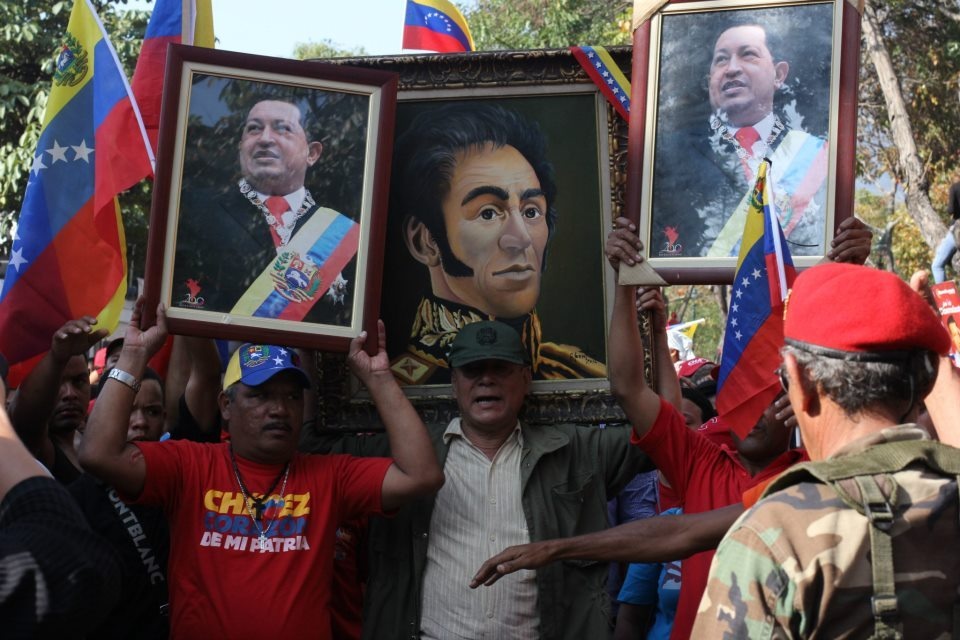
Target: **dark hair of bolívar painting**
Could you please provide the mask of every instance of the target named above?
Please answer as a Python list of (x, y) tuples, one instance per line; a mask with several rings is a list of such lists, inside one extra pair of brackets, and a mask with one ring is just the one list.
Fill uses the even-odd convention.
[(767, 35), (767, 45), (775, 61), (789, 62), (789, 75), (784, 85), (777, 93), (773, 110), (787, 126), (824, 138), (828, 136), (833, 14), (833, 3), (815, 3), (796, 6), (670, 14), (664, 16), (661, 36), (659, 96), (657, 128), (676, 130), (698, 126), (707, 121), (710, 115), (708, 80), (714, 44), (724, 31), (735, 26), (758, 25), (763, 27)]
[(195, 74), (191, 91), (190, 112), (184, 152), (183, 189), (235, 184), (241, 176), (238, 160), (238, 148), (247, 113), (260, 100), (276, 100), (293, 103), (300, 109), (301, 119), (308, 141), (319, 141), (324, 145), (321, 157), (307, 172), (304, 183), (319, 203), (358, 221), (362, 203), (364, 171), (368, 130), (369, 96), (337, 91), (201, 74)]
[[(550, 234), (544, 256), (543, 275), (536, 309), (542, 323), (544, 340), (574, 345), (596, 360), (605, 363), (605, 299), (602, 285), (605, 266), (602, 250), (605, 229), (602, 214), (602, 198), (599, 155), (596, 98), (592, 94), (411, 101), (398, 103), (396, 145), (402, 145), (413, 122), (434, 116), (441, 121), (459, 110), (504, 115), (503, 130), (492, 137), (501, 144), (519, 145), (524, 156), (538, 175), (542, 187), (548, 194), (550, 210), (547, 214)], [(403, 156), (403, 149), (395, 149), (390, 210), (387, 219), (381, 313), (387, 327), (387, 350), (392, 359), (405, 351), (421, 297), (431, 294), (431, 283), (426, 267), (413, 259), (403, 241), (403, 222), (406, 215), (417, 215), (405, 201), (410, 192), (431, 194), (425, 201), (436, 200), (449, 181), (449, 161), (434, 169), (435, 175), (414, 177), (420, 166)], [(481, 135), (481, 127), (476, 131), (451, 132), (433, 137), (451, 142)], [(505, 131), (515, 118), (532, 129), (525, 135)], [(442, 216), (442, 212), (418, 212), (425, 220)], [(411, 189), (399, 182), (423, 181)], [(441, 227), (434, 226), (433, 233), (446, 235)]]

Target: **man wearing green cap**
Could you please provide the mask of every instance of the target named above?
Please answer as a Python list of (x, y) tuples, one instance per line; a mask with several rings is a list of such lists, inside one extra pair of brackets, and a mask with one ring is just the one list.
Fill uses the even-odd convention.
[(362, 350), (366, 332), (351, 341), (348, 359), (352, 372), (366, 385), (382, 414), (393, 457), (359, 459), (348, 456), (314, 456), (297, 453), (307, 380), (292, 349), (273, 345), (244, 344), (230, 359), (219, 398), (220, 411), (230, 437), (229, 443), (205, 444), (184, 441), (126, 442), (128, 416), (148, 359), (164, 343), (166, 319), (161, 305), (156, 327), (140, 330), (141, 299), (134, 310), (120, 356), (90, 418), (79, 456), (86, 470), (114, 487), (128, 500), (163, 506), (170, 523), (170, 608), (172, 637), (302, 637), (304, 633), (331, 639), (329, 605), (336, 526), (342, 521), (397, 509), (417, 495), (435, 492), (444, 480), (423, 424), (389, 371), (383, 323), (379, 323), (379, 352), (371, 357)]
[[(643, 468), (646, 457), (629, 443), (629, 429), (624, 427), (528, 426), (518, 418), (533, 377), (526, 350), (514, 328), (498, 321), (480, 321), (461, 328), (449, 351), (452, 390), (461, 414), (444, 427), (430, 429), (447, 480), (435, 498), (419, 499), (392, 518), (370, 518), (370, 570), (364, 607), (364, 638), (379, 640), (393, 638), (601, 638), (609, 635), (606, 563), (561, 563), (508, 576), (489, 589), (470, 589), (471, 578), (485, 559), (505, 546), (605, 529), (607, 525), (606, 503)], [(386, 452), (382, 438), (346, 437), (336, 443), (346, 451), (369, 455)]]

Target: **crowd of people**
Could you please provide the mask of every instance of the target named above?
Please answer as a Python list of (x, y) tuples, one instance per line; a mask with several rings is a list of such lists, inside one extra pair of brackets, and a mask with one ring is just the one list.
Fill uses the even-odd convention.
[[(730, 424), (715, 412), (716, 364), (702, 358), (673, 364), (662, 291), (617, 284), (609, 327), (606, 375), (626, 422), (618, 425), (527, 424), (522, 414), (533, 380), (572, 371), (578, 348), (528, 339), (540, 331), (533, 310), (553, 224), (552, 189), (521, 151), (499, 110), (474, 113), (471, 137), (436, 141), (437, 172), (451, 183), (460, 217), (507, 228), (488, 246), (456, 216), (442, 224), (447, 197), (431, 222), (420, 210), (405, 223), (408, 245), (432, 271), (436, 299), (464, 305), (487, 285), (481, 269), (452, 263), (465, 248), (523, 255), (526, 268), (498, 267), (496, 286), (520, 293), (519, 322), (504, 323), (475, 299), (476, 317), (443, 334), (444, 352), (409, 351), (439, 372), (459, 411), (448, 424), (427, 424), (399, 385), (381, 321), (374, 350), (363, 332), (351, 341), (346, 361), (379, 413), (383, 432), (361, 434), (318, 427), (315, 360), (299, 350), (272, 344), (239, 344), (223, 362), (213, 340), (168, 335), (165, 308), (159, 305), (154, 326), (143, 325), (140, 299), (121, 340), (112, 340), (95, 388), (85, 354), (108, 336), (92, 316), (70, 320), (51, 337), (50, 348), (8, 399), (4, 380), (0, 413), (0, 621), (6, 637), (264, 638), (584, 639), (756, 637), (948, 637), (960, 628), (960, 560), (952, 546), (960, 537), (960, 434), (954, 425), (960, 381), (923, 272), (908, 282), (866, 266), (871, 232), (853, 216), (840, 223), (821, 263), (798, 275), (786, 306), (781, 366), (765, 376), (783, 389), (750, 424)], [(301, 177), (322, 151), (303, 131), (299, 107), (271, 99), (252, 106), (240, 151), (257, 208), (276, 196), (288, 199), (274, 220), (266, 254), (287, 245), (306, 206)], [(742, 25), (729, 28), (715, 69), (718, 105), (750, 99), (747, 67), (768, 68), (770, 78), (782, 83), (787, 67), (772, 61), (762, 29)], [(648, 254), (632, 221), (618, 217), (604, 249), (611, 269), (638, 264)], [(298, 152), (297, 183), (271, 186), (287, 168), (277, 138)], [(654, 383), (645, 376), (640, 313), (649, 313)], [(517, 168), (524, 181), (495, 188), (502, 165)]]
[[(675, 368), (669, 354), (663, 298), (658, 290), (617, 286), (610, 328), (609, 383), (630, 424), (620, 426), (526, 425), (520, 415), (532, 381), (529, 353), (515, 329), (498, 321), (477, 321), (458, 331), (448, 355), (458, 416), (446, 425), (425, 425), (391, 373), (382, 322), (376, 354), (365, 352), (366, 333), (350, 343), (349, 370), (365, 384), (386, 428), (382, 434), (343, 434), (317, 429), (310, 413), (313, 373), (294, 348), (247, 343), (234, 350), (219, 381), (215, 349), (194, 338), (175, 337), (194, 353), (186, 370), (165, 380), (147, 365), (168, 339), (162, 306), (153, 327), (141, 327), (142, 300), (104, 369), (92, 410), (85, 352), (104, 337), (90, 317), (68, 322), (52, 337), (50, 350), (7, 401), (0, 423), (0, 446), (4, 446), (0, 612), (17, 633), (42, 636), (80, 630), (92, 637), (253, 637), (279, 628), (294, 637), (548, 638), (733, 637), (900, 633), (930, 637), (953, 629), (952, 605), (960, 576), (949, 542), (957, 538), (959, 455), (952, 427), (959, 378), (948, 358), (949, 338), (929, 302), (924, 276), (907, 285), (894, 275), (856, 264), (830, 261), (801, 273), (789, 298), (780, 378), (784, 389), (743, 438), (714, 414), (708, 360)], [(609, 528), (608, 503), (635, 479), (654, 478), (657, 515)], [(633, 223), (620, 218), (606, 245), (611, 267), (644, 259)], [(637, 314), (649, 310), (658, 365), (654, 387), (647, 383)], [(608, 564), (630, 563), (613, 617), (607, 592)], [(860, 233), (838, 238), (841, 251), (870, 244)], [(898, 311), (878, 320), (877, 305)], [(803, 448), (790, 436), (799, 428)]]

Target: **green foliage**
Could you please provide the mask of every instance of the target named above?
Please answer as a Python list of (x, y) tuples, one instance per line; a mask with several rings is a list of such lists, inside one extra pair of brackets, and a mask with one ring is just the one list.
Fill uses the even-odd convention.
[[(931, 182), (943, 181), (960, 167), (960, 102), (958, 98), (958, 79), (960, 75), (960, 20), (955, 3), (948, 3), (941, 0), (871, 0), (882, 23), (883, 34), (909, 114), (917, 147)], [(885, 172), (900, 181), (896, 150), (892, 143), (886, 105), (865, 47), (862, 53), (859, 93), (858, 173), (872, 182)]]
[(699, 325), (693, 337), (694, 351), (698, 356), (718, 361), (718, 354), (726, 320), (719, 307), (716, 286), (677, 286), (665, 288), (664, 293), (668, 301), (668, 314), (677, 313), (677, 324), (702, 318), (706, 321)]
[(362, 47), (345, 48), (330, 39), (323, 39), (318, 42), (296, 43), (293, 53), (294, 58), (302, 60), (325, 59), (343, 57), (350, 57), (367, 55), (367, 51)]
[(464, 14), (478, 50), (559, 48), (576, 45), (609, 45), (629, 44), (631, 40), (631, 27), (632, 3), (619, 0), (612, 2), (597, 2), (593, 0), (554, 0), (547, 3), (537, 0), (479, 0), (473, 8), (465, 9)]
[(921, 236), (919, 228), (915, 221), (909, 214), (904, 205), (899, 205), (895, 210), (892, 220), (896, 224), (893, 235), (893, 252), (896, 265), (896, 271), (902, 278), (907, 279), (916, 271), (920, 269), (930, 270), (933, 255), (933, 251), (926, 244)]
[[(960, 18), (956, 4), (935, 0), (870, 0), (881, 23), (882, 33), (908, 112), (918, 153), (924, 165), (926, 189), (934, 207), (945, 221), (946, 187), (959, 176), (960, 166), (960, 102), (958, 98), (958, 80), (960, 76)], [(904, 178), (900, 173), (898, 149), (893, 143), (886, 104), (865, 46), (862, 51), (859, 92), (857, 160), (858, 181), (891, 194), (896, 190), (901, 195)], [(915, 267), (929, 268), (930, 250), (900, 203), (895, 205), (892, 195), (880, 197), (881, 202), (872, 202), (862, 194), (857, 194), (856, 212), (881, 232), (888, 229), (892, 237), (891, 250), (895, 265), (890, 265), (890, 253), (875, 250), (872, 256), (878, 266), (896, 271), (907, 278)]]

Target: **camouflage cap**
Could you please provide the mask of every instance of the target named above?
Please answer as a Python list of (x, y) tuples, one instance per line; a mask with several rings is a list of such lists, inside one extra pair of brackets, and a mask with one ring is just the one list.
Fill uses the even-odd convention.
[(527, 352), (518, 333), (510, 326), (498, 321), (479, 321), (461, 328), (451, 344), (448, 360), (451, 367), (458, 368), (473, 362), (484, 360), (501, 360), (521, 365), (529, 364)]

